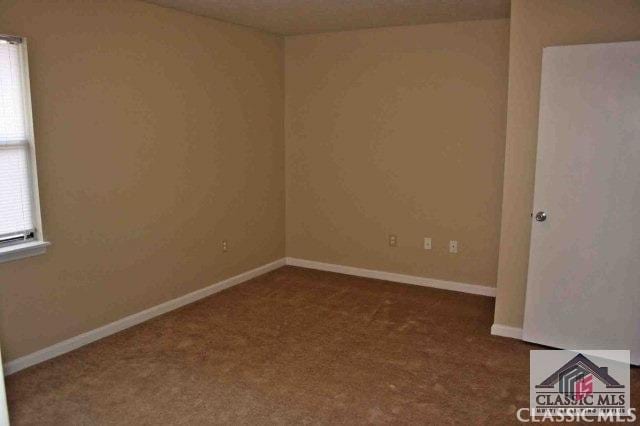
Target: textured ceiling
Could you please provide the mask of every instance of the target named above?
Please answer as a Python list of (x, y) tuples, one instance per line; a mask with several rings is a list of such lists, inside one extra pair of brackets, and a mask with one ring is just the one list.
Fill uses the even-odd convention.
[(509, 16), (510, 0), (144, 0), (148, 2), (259, 29), (274, 33), (288, 35), (402, 25), (409, 25), (469, 20), (506, 18)]

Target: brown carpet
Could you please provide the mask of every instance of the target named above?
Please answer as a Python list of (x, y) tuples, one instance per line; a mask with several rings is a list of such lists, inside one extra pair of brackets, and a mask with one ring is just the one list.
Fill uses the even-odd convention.
[[(489, 335), (493, 314), (493, 299), (489, 298), (289, 267), (288, 266), (60, 357), (10, 376), (6, 382), (12, 424), (65, 425), (88, 424), (295, 424), (419, 423), (424, 424), (514, 424), (516, 408), (528, 405), (528, 350), (535, 347), (518, 341)], [(640, 393), (640, 376), (634, 368), (632, 396)]]

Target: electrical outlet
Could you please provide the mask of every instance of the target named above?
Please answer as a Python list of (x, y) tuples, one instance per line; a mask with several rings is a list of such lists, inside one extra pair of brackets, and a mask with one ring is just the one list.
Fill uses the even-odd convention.
[(389, 235), (388, 242), (389, 246), (392, 247), (396, 247), (397, 245), (397, 236), (395, 235)]
[(425, 237), (424, 240), (424, 245), (423, 243), (424, 250), (431, 250), (432, 248), (432, 239), (429, 237)]
[(222, 252), (226, 253), (228, 250), (228, 244), (227, 240), (222, 240)]
[(458, 241), (456, 240), (451, 240), (449, 243), (449, 252), (452, 253), (458, 253)]

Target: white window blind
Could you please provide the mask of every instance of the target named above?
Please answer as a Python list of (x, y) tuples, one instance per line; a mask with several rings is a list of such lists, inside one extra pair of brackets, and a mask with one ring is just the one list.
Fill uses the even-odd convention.
[(31, 151), (30, 136), (29, 104), (27, 97), (24, 63), (22, 57), (24, 53), (20, 39), (0, 37), (0, 245), (26, 240), (34, 235), (34, 197), (30, 166)]

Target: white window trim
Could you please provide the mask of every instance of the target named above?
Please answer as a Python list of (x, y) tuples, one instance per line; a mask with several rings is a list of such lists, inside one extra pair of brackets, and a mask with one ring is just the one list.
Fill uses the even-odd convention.
[(27, 39), (23, 37), (16, 37), (23, 41), (19, 44), (19, 55), (21, 64), (23, 85), (23, 99), (26, 122), (27, 140), (29, 155), (29, 172), (30, 176), (33, 200), (33, 219), (36, 229), (34, 239), (24, 243), (0, 247), (0, 263), (37, 255), (44, 254), (50, 243), (46, 241), (44, 236), (41, 215), (37, 170), (35, 140), (34, 134), (29, 71), (28, 58)]
[(8, 246), (0, 248), (0, 263), (20, 259), (37, 255), (44, 254), (50, 243), (45, 241), (30, 241), (30, 242)]

